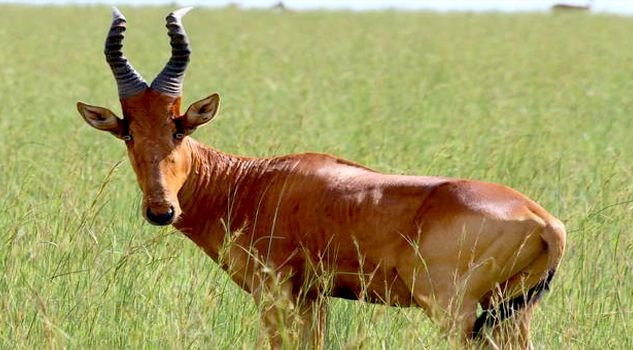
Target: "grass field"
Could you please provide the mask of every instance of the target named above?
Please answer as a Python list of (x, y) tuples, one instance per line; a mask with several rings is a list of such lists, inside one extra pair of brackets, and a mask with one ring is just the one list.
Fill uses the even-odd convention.
[[(551, 292), (536, 311), (533, 336), (536, 349), (633, 349), (633, 339), (633, 88), (633, 19), (609, 16), (528, 14), (438, 14), (383, 12), (361, 13), (283, 13), (196, 9), (184, 19), (194, 50), (185, 85), (185, 105), (218, 91), (224, 100), (218, 120), (194, 134), (198, 140), (228, 152), (255, 157), (307, 151), (329, 152), (386, 172), (464, 177), (504, 183), (532, 197), (568, 225), (568, 250)], [(56, 8), (0, 5), (4, 20), (0, 28), (0, 228), (0, 348), (37, 349), (127, 349), (178, 348), (249, 349), (258, 347), (259, 326), (255, 304), (211, 260), (173, 229), (149, 226), (139, 214), (140, 192), (120, 141), (88, 128), (74, 108), (78, 100), (119, 110), (116, 86), (101, 52), (111, 15), (108, 7)], [(450, 347), (420, 309), (401, 309), (332, 300), (327, 343), (329, 349), (437, 349)], [(124, 51), (141, 73), (151, 80), (168, 59), (169, 49), (163, 18), (171, 8), (122, 8), (129, 22)]]

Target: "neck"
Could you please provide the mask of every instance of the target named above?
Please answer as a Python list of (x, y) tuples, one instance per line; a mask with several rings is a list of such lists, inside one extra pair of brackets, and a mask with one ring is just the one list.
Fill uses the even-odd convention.
[(262, 165), (267, 160), (259, 159), (245, 158), (227, 154), (205, 146), (192, 139), (188, 139), (192, 162), (188, 177), (178, 195), (182, 213), (179, 219), (174, 225), (177, 229), (186, 235), (204, 250), (208, 255), (217, 260), (217, 255), (227, 233), (239, 230), (245, 219), (237, 215), (241, 206), (240, 199), (246, 196), (254, 196), (255, 194), (245, 193), (245, 188), (254, 188), (247, 183), (257, 181)]

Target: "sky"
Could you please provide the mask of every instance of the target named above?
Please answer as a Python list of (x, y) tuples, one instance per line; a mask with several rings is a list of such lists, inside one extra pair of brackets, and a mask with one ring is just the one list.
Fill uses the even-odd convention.
[[(633, 0), (499, 0), (284, 0), (283, 2), (287, 7), (295, 10), (328, 9), (375, 10), (389, 8), (408, 10), (463, 11), (547, 11), (554, 3), (563, 3), (581, 5), (592, 4), (592, 10), (596, 12), (608, 12), (622, 14), (633, 15)], [(27, 4), (84, 4), (129, 5), (139, 6), (150, 5), (200, 6), (221, 7), (232, 3), (247, 8), (268, 8), (279, 2), (279, 0), (10, 0), (6, 1), (0, 0), (0, 2), (5, 2)]]

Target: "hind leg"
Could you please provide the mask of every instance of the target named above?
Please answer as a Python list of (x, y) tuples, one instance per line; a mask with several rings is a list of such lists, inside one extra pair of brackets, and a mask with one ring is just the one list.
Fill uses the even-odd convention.
[(508, 319), (493, 326), (488, 335), (484, 335), (486, 341), (491, 347), (500, 349), (523, 350), (532, 350), (532, 345), (530, 339), (530, 327), (534, 306), (532, 305), (522, 310)]
[(516, 342), (520, 349), (532, 350), (533, 346), (530, 340), (530, 327), (533, 314), (534, 304), (525, 309), (516, 316), (516, 322), (519, 329), (518, 336)]
[(456, 339), (463, 343), (470, 343), (470, 335), (472, 331), (476, 316), (477, 304), (477, 299), (469, 296), (462, 296), (454, 290), (450, 289), (446, 289), (437, 294), (432, 302), (423, 307), (428, 315), (439, 324), (442, 330), (452, 338)]
[[(456, 346), (461, 343), (463, 345), (473, 345), (471, 335), (476, 317), (477, 305), (477, 299), (473, 297), (460, 295), (454, 290), (447, 289), (439, 292), (431, 301), (423, 303), (422, 306), (426, 312), (440, 327), (448, 337), (451, 342), (455, 341), (458, 344), (452, 344)], [(422, 298), (429, 300), (428, 296), (418, 294), (418, 298)]]
[[(507, 334), (507, 338), (513, 349), (532, 349), (532, 345), (530, 339), (530, 328), (534, 309), (538, 301), (538, 298), (530, 303), (508, 320), (510, 330), (511, 332)], [(547, 256), (543, 254), (530, 265), (509, 281), (508, 291), (512, 292), (520, 289), (520, 294), (524, 294), (541, 280), (546, 270)]]
[(439, 270), (430, 270), (424, 273), (419, 272), (409, 265), (398, 268), (398, 275), (411, 290), (412, 302), (423, 308), (428, 316), (438, 324), (451, 341), (456, 340), (458, 344), (470, 344), (470, 338), (475, 320), (479, 296), (474, 295), (468, 285), (454, 278), (454, 274), (450, 273), (443, 269)]
[[(454, 273), (450, 273), (445, 269), (437, 269), (429, 268), (427, 273), (414, 274), (414, 270), (398, 269), (398, 274), (406, 284), (410, 286), (415, 303), (423, 307), (429, 316), (436, 321), (451, 338), (458, 337), (464, 344), (478, 348), (482, 346), (494, 349), (530, 349), (530, 324), (532, 316), (533, 304), (527, 305), (505, 321), (494, 325), (492, 330), (485, 329), (487, 322), (479, 326), (485, 326), (480, 336), (475, 336), (476, 330), (477, 307), (481, 300), (483, 310), (491, 308), (501, 300), (507, 300), (508, 296), (518, 295), (509, 291), (523, 290), (523, 294), (538, 281), (537, 274), (519, 274), (504, 284), (504, 289), (499, 286), (495, 289), (487, 277), (490, 272), (484, 268), (473, 270), (460, 276)], [(530, 267), (541, 265), (538, 261)], [(490, 291), (484, 296), (486, 290)], [(532, 271), (528, 268), (524, 271)]]
[[(483, 335), (493, 347), (505, 349), (532, 349), (530, 338), (530, 326), (536, 301), (532, 301), (519, 310), (509, 318), (493, 325), (492, 329), (488, 330), (487, 335)], [(547, 259), (546, 255), (541, 255), (531, 264), (504, 283), (493, 291), (489, 292), (481, 301), (481, 305), (484, 310), (497, 310), (502, 301), (506, 301), (517, 296), (526, 295), (529, 289), (536, 285), (542, 277)]]

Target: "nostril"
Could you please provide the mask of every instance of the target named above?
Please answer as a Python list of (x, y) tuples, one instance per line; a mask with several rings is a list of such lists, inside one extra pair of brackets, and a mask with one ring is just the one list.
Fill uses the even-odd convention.
[(147, 208), (146, 213), (147, 218), (150, 222), (151, 223), (157, 225), (167, 225), (171, 223), (172, 223), (174, 216), (174, 209), (171, 205), (165, 213), (157, 214), (152, 211), (149, 207)]

